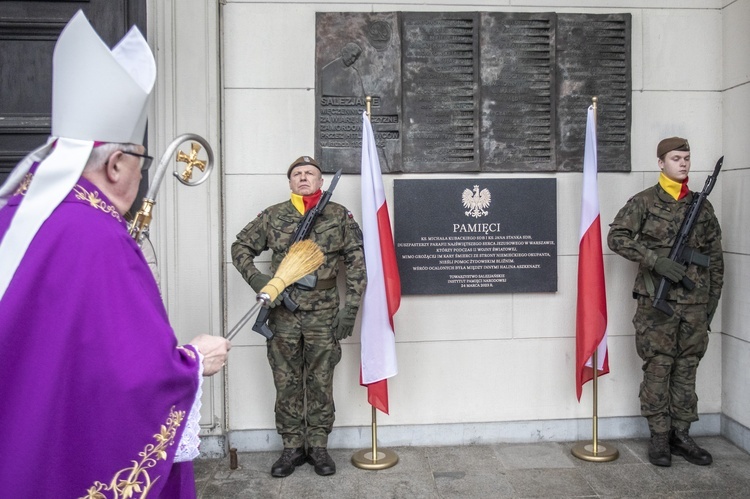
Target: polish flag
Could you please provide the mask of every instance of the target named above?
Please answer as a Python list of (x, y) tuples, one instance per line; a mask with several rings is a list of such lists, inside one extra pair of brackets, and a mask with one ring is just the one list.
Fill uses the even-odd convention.
[(393, 317), (400, 305), (401, 288), (394, 245), (374, 135), (367, 114), (363, 112), (361, 176), (362, 220), (365, 259), (367, 270), (367, 285), (363, 299), (361, 321), (361, 363), (360, 384), (368, 388), (368, 402), (374, 407), (387, 414), (389, 413), (387, 379), (397, 374)]
[(605, 286), (597, 180), (597, 147), (594, 109), (591, 105), (588, 109), (585, 144), (579, 250), (576, 338), (576, 390), (579, 402), (583, 385), (593, 378), (592, 356), (596, 350), (598, 375), (609, 374), (608, 354), (606, 338), (607, 322), (606, 291)]

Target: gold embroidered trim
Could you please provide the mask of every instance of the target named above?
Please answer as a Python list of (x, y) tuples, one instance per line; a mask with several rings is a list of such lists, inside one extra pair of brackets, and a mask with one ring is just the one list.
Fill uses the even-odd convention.
[(99, 197), (99, 193), (97, 190), (90, 192), (78, 184), (76, 184), (73, 189), (76, 194), (76, 198), (84, 201), (88, 201), (91, 206), (113, 216), (116, 220), (121, 221), (121, 218), (119, 213), (114, 206), (107, 204), (104, 200)]
[[(93, 207), (111, 215), (115, 220), (121, 221), (121, 216), (114, 206), (107, 204), (104, 200), (99, 197), (99, 192), (97, 191), (90, 192), (80, 185), (76, 184), (73, 189), (76, 194), (76, 198), (80, 200), (87, 201)], [(16, 195), (20, 194), (25, 195), (33, 178), (33, 173), (27, 173), (15, 192)]]
[(166, 449), (174, 443), (176, 432), (185, 417), (185, 411), (175, 411), (173, 406), (170, 410), (170, 414), (165, 424), (161, 426), (160, 432), (153, 436), (157, 444), (148, 444), (143, 451), (139, 453), (141, 460), (137, 463), (133, 462), (133, 466), (118, 471), (107, 486), (98, 480), (87, 490), (87, 494), (79, 499), (107, 499), (103, 492), (113, 492), (112, 498), (133, 499), (145, 499), (153, 485), (159, 480), (160, 476), (152, 480), (148, 470), (156, 465), (158, 461), (167, 459)]
[(25, 195), (25, 194), (28, 189), (32, 179), (33, 179), (33, 174), (31, 173), (27, 173), (15, 192), (15, 195), (22, 194), (20, 195)]

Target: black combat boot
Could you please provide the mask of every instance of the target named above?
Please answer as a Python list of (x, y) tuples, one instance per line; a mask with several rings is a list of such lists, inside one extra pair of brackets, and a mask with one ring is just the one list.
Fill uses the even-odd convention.
[(698, 446), (688, 434), (688, 430), (680, 430), (672, 429), (670, 432), (669, 443), (670, 449), (672, 454), (679, 455), (683, 457), (690, 463), (703, 466), (712, 464), (712, 457), (710, 453)]
[(319, 475), (324, 476), (331, 475), (336, 472), (336, 468), (335, 463), (328, 453), (326, 447), (311, 447), (307, 458), (309, 463), (313, 464), (315, 472)]
[(663, 433), (652, 433), (651, 439), (649, 444), (648, 453), (649, 460), (653, 465), (665, 467), (671, 466), (671, 458), (669, 440), (669, 435), (668, 431)]
[(307, 456), (304, 447), (297, 448), (284, 448), (284, 449), (279, 459), (272, 465), (271, 474), (274, 477), (285, 477), (291, 475), (294, 471), (295, 467), (305, 463)]

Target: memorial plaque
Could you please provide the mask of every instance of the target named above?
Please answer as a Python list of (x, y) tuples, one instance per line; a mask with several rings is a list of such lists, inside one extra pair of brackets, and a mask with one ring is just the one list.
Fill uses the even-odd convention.
[(479, 171), (479, 93), (478, 89), (479, 47), (479, 13), (419, 13), (402, 13), (402, 52), (404, 112), (403, 172), (446, 172)]
[(558, 171), (581, 171), (583, 162), (586, 120), (585, 110), (590, 105), (592, 96), (598, 97), (597, 116), (598, 171), (630, 171), (631, 83), (631, 16), (627, 14), (596, 15), (588, 14), (557, 14), (557, 31), (558, 157)]
[(583, 14), (480, 12), (392, 12), (388, 13), (316, 13), (316, 155), (327, 173), (342, 168), (347, 173), (360, 173), (361, 121), (367, 95), (373, 96), (372, 121), (383, 172), (425, 173), (582, 171), (586, 112), (593, 96), (598, 97), (598, 147), (600, 171), (630, 171), (631, 81), (631, 14)]
[(385, 172), (400, 171), (401, 165), (401, 53), (400, 32), (396, 13), (316, 13), (316, 156), (325, 172), (333, 172), (341, 168), (346, 173), (360, 173), (361, 164), (362, 113), (365, 109), (365, 96), (372, 96), (371, 122), (373, 127), (381, 168)]
[(482, 13), (481, 54), (482, 119), (481, 127), (482, 171), (555, 171), (557, 166), (555, 159), (555, 14), (545, 13)]
[(530, 292), (557, 292), (557, 256), (556, 179), (494, 179), (404, 180), (395, 179), (394, 184), (394, 237), (403, 295)]

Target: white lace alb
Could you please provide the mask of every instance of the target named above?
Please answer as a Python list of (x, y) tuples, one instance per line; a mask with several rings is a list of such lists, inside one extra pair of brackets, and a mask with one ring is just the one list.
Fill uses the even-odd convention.
[(174, 463), (190, 461), (199, 456), (199, 451), (200, 439), (199, 435), (200, 429), (200, 416), (203, 376), (203, 362), (204, 356), (196, 349), (199, 358), (198, 381), (198, 388), (181, 438), (175, 454)]

